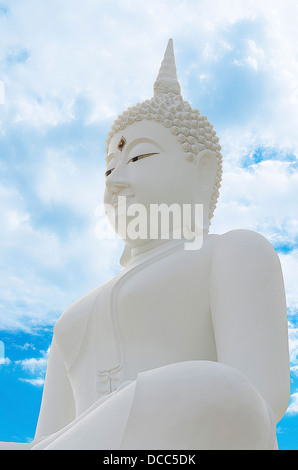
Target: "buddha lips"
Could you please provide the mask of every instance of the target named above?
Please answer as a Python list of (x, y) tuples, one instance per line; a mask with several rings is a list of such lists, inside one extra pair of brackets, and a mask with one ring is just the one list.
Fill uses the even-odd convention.
[(134, 240), (140, 239), (145, 240), (154, 240), (161, 239), (166, 240), (173, 239), (177, 239), (185, 240), (185, 250), (197, 250), (201, 248), (203, 244), (203, 204), (182, 204), (174, 203), (169, 206), (165, 203), (159, 204), (150, 204), (149, 210), (142, 204), (136, 203), (128, 205), (126, 196), (120, 196), (111, 204), (105, 203), (104, 210), (112, 227), (121, 239), (125, 240), (129, 239)]

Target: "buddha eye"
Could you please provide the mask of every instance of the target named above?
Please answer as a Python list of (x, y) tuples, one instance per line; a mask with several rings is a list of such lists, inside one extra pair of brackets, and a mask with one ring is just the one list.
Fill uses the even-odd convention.
[(108, 170), (105, 172), (105, 177), (109, 176), (112, 172), (114, 169), (115, 168)]
[(149, 153), (145, 154), (141, 154), (143, 155), (136, 156), (130, 159), (127, 163), (134, 162), (135, 162), (142, 159), (153, 155), (157, 155), (159, 153)]

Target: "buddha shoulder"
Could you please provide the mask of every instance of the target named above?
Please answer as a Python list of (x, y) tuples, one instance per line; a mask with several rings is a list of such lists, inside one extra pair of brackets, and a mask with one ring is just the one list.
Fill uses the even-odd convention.
[(270, 269), (280, 269), (280, 264), (279, 259), (273, 247), (268, 240), (258, 233), (253, 231), (240, 229), (230, 231), (222, 235), (215, 237), (212, 248), (213, 271), (223, 269), (227, 275), (229, 273), (234, 274), (238, 271), (244, 271), (252, 273), (258, 271), (259, 274), (266, 271), (270, 276)]
[(66, 308), (57, 321), (56, 326), (63, 320), (67, 318), (76, 316), (79, 314), (83, 316), (87, 314), (90, 310), (97, 296), (103, 288), (104, 284), (97, 287), (82, 297)]

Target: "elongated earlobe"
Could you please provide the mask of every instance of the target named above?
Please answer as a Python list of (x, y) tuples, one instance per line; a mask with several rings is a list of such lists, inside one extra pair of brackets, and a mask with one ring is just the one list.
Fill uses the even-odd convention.
[(199, 184), (201, 191), (206, 192), (210, 192), (210, 199), (212, 194), (215, 182), (217, 171), (217, 160), (216, 155), (211, 150), (205, 150), (198, 155), (198, 168)]
[(196, 191), (196, 196), (195, 200), (199, 203), (203, 204), (204, 208), (204, 231), (208, 232), (210, 223), (210, 219), (209, 214), (212, 196), (215, 186), (218, 166), (218, 162), (216, 156), (214, 152), (210, 150), (203, 150), (198, 156), (197, 164), (198, 180), (198, 186), (195, 191)]

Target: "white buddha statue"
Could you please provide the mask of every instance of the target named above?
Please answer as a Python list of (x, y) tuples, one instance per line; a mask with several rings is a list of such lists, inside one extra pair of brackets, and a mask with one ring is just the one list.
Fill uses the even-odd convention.
[(29, 447), (36, 449), (173, 449), (277, 449), (276, 424), (284, 415), (289, 399), (289, 364), (286, 307), (283, 280), (279, 260), (273, 248), (262, 236), (248, 230), (238, 230), (219, 235), (210, 235), (208, 231), (217, 200), (221, 177), (221, 155), (217, 137), (207, 119), (183, 100), (177, 78), (172, 43), (170, 39), (154, 89), (154, 97), (125, 111), (114, 123), (108, 137), (105, 202), (115, 208), (116, 229), (122, 216), (118, 198), (125, 198), (128, 208), (137, 203), (147, 208), (152, 204), (203, 205), (203, 243), (200, 249), (185, 249), (185, 239), (172, 237), (147, 238), (123, 236), (124, 250), (121, 260), (124, 269), (117, 276), (94, 290), (68, 308), (61, 316), (55, 326), (35, 440)]

